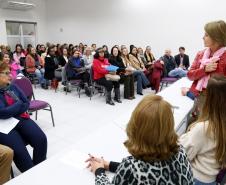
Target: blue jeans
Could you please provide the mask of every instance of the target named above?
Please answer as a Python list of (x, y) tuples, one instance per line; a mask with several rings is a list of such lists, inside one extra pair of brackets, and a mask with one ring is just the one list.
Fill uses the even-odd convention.
[(185, 77), (187, 75), (187, 71), (186, 71), (181, 68), (175, 68), (175, 69), (170, 71), (168, 74), (169, 77)]
[(187, 94), (188, 97), (193, 100), (195, 99), (195, 96), (192, 92), (188, 91)]
[(194, 179), (194, 185), (216, 185), (216, 182), (206, 183), (200, 181), (196, 179)]
[(37, 77), (39, 81), (39, 84), (45, 84), (44, 73), (45, 71), (42, 67), (41, 69), (37, 69), (35, 70), (35, 74)]
[(142, 85), (146, 87), (146, 86), (150, 84), (149, 80), (147, 78), (143, 72), (144, 71), (141, 71), (137, 70), (133, 72), (134, 77), (137, 79), (137, 93), (142, 93)]
[[(24, 172), (29, 169), (38, 164), (46, 159), (47, 147), (47, 140), (46, 136), (36, 123), (33, 120), (29, 119), (25, 119), (21, 121), (20, 121), (14, 129), (7, 134), (0, 133), (0, 143), (9, 147), (14, 151), (14, 161), (18, 169), (22, 172)], [(26, 146), (27, 144), (31, 145), (33, 148), (33, 161), (27, 150)]]

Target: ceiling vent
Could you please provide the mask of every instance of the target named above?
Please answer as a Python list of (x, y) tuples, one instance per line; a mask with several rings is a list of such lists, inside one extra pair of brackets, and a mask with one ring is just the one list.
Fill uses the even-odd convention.
[(11, 0), (4, 0), (0, 1), (0, 7), (3, 9), (21, 10), (29, 10), (35, 8), (36, 5), (32, 3), (24, 2), (17, 1)]

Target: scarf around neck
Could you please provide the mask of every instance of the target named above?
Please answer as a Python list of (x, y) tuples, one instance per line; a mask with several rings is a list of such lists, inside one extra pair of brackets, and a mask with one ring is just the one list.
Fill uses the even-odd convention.
[[(214, 61), (212, 60), (219, 61), (221, 56), (223, 55), (226, 50), (226, 47), (223, 47), (221, 48), (215, 52), (214, 53), (212, 57), (210, 57), (211, 52), (210, 48), (205, 49), (203, 56), (201, 60), (201, 62), (200, 69), (205, 67), (208, 64), (212, 62)], [(208, 81), (210, 77), (210, 75), (205, 75), (207, 76), (202, 77), (198, 82), (196, 86), (196, 90), (201, 91), (207, 87)]]

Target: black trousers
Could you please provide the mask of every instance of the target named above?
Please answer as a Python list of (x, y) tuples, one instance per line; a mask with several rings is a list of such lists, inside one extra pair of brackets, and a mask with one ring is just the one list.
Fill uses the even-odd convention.
[(120, 85), (118, 81), (109, 81), (105, 79), (107, 78), (104, 77), (102, 78), (101, 78), (95, 81), (100, 85), (103, 85), (109, 93), (109, 91), (112, 91), (113, 87), (116, 89), (120, 87)]
[(83, 83), (86, 83), (90, 85), (90, 75), (86, 70), (86, 72), (78, 74), (79, 75), (69, 78), (68, 79), (68, 80), (79, 79), (81, 79)]
[[(20, 121), (14, 129), (7, 134), (0, 133), (0, 143), (9, 147), (14, 150), (14, 161), (16, 165), (21, 172), (24, 172), (29, 169), (38, 164), (46, 159), (47, 149), (47, 139), (45, 134), (44, 133), (36, 123), (31, 119), (25, 119), (21, 121)], [(26, 147), (26, 144), (30, 144), (33, 148), (33, 160), (30, 156)]]
[(121, 80), (124, 84), (124, 98), (127, 99), (134, 96), (134, 77), (131, 73), (131, 75), (121, 75)]

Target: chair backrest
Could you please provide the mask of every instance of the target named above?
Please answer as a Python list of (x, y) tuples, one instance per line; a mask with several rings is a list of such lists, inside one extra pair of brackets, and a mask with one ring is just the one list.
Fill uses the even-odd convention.
[(217, 176), (216, 181), (217, 182), (223, 185), (224, 183), (225, 185), (226, 179), (226, 169), (222, 169)]
[(16, 85), (19, 89), (21, 89), (26, 97), (27, 97), (30, 101), (33, 95), (33, 90), (32, 85), (29, 79), (25, 77), (23, 77), (19, 79), (14, 79), (12, 82), (12, 84)]

